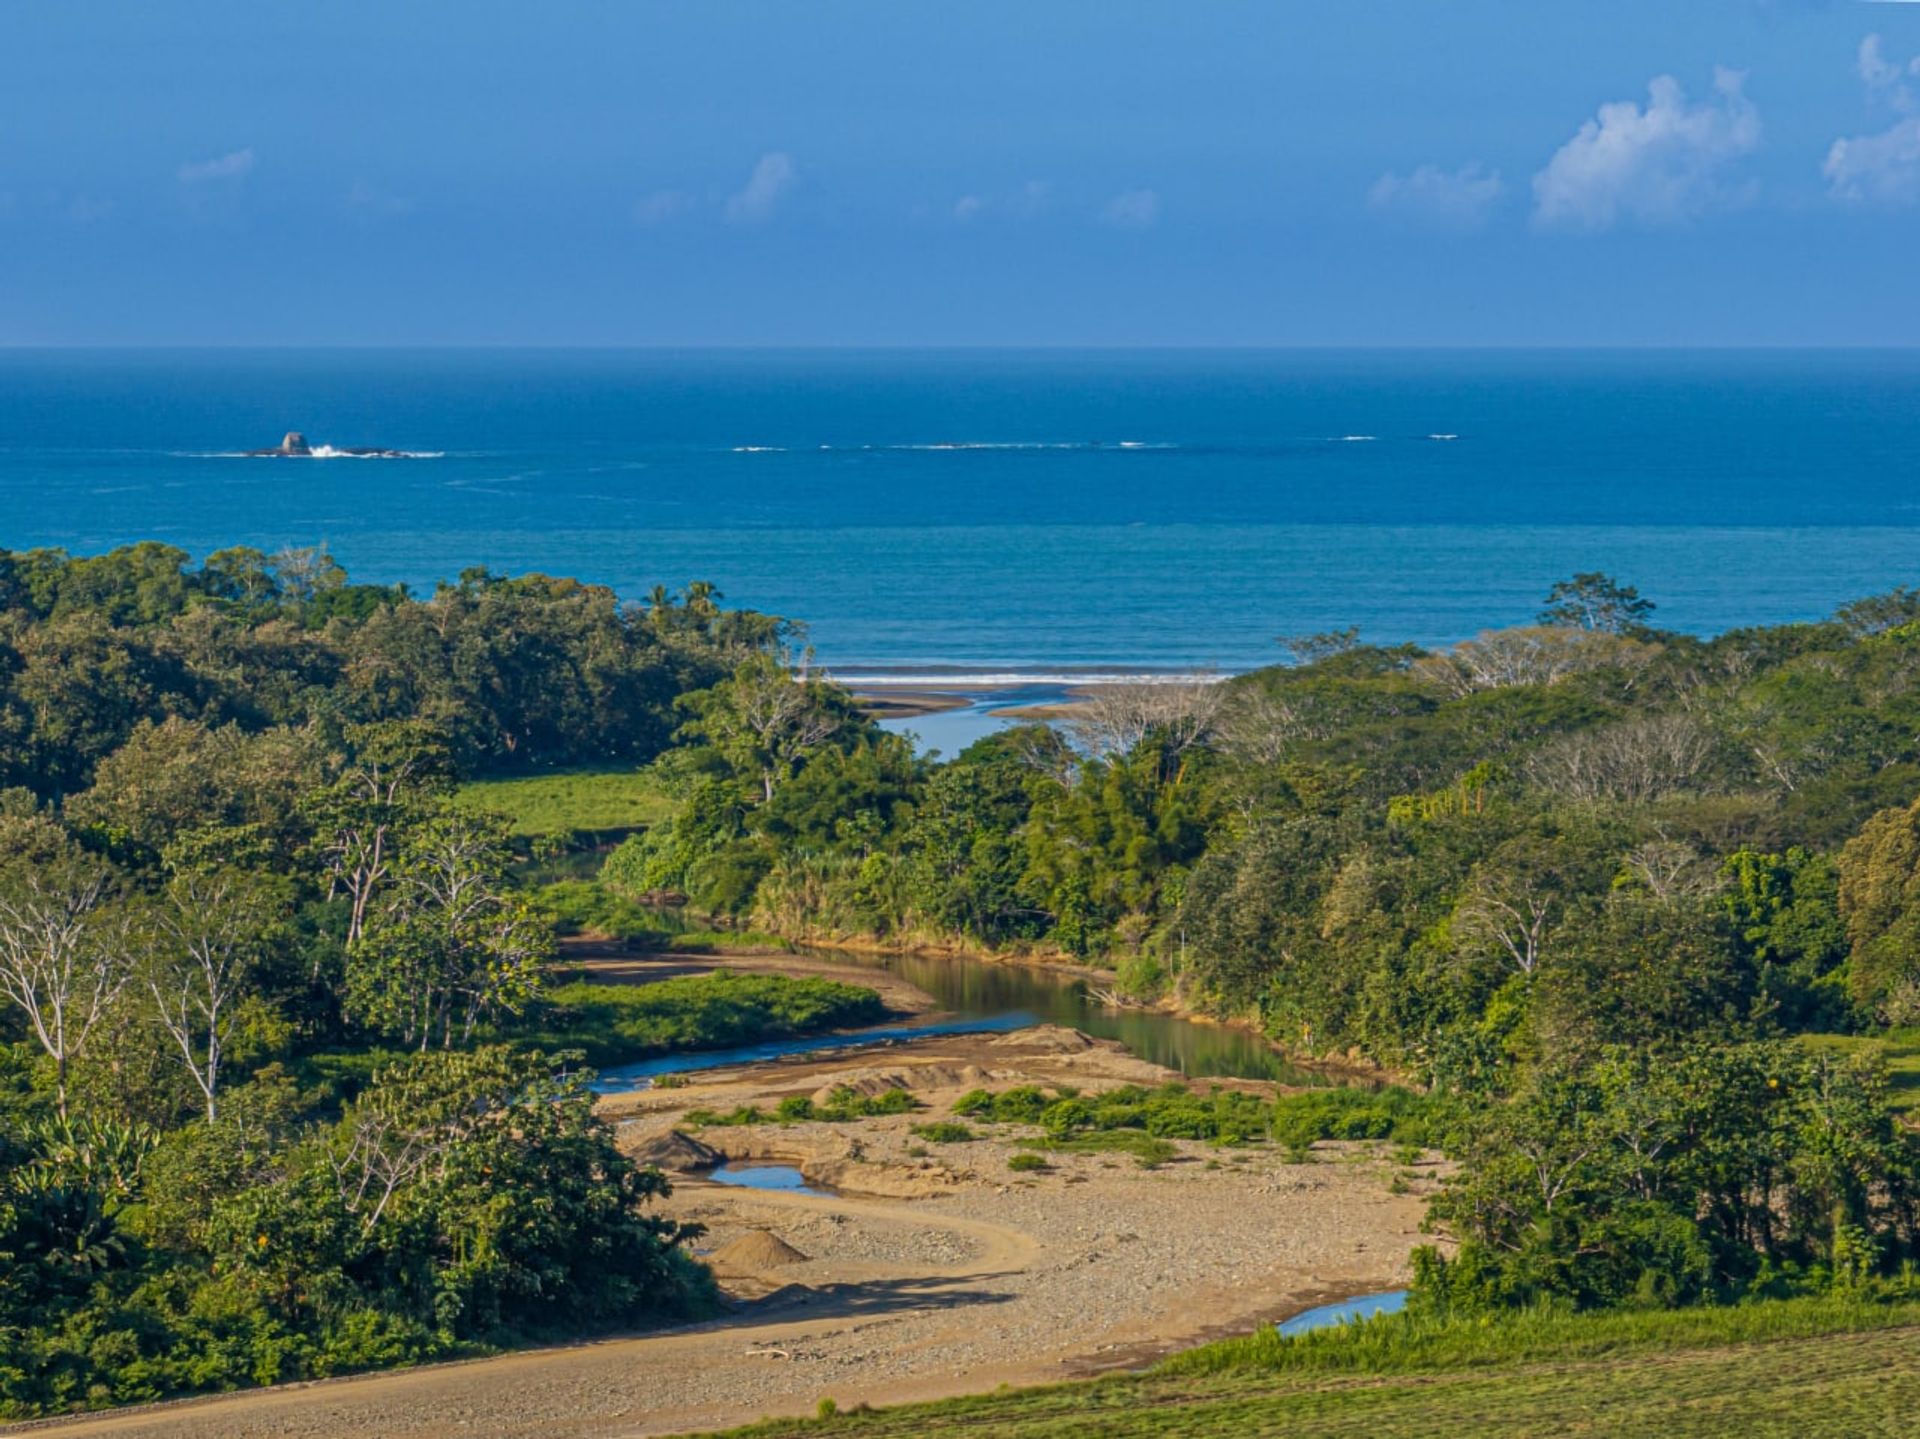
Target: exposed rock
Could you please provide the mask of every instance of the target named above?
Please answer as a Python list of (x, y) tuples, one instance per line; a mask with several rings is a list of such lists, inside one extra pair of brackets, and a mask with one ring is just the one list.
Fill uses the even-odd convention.
[(655, 1166), (667, 1172), (681, 1173), (709, 1169), (723, 1161), (726, 1155), (678, 1130), (671, 1130), (636, 1142), (630, 1146), (623, 1143), (621, 1148), (639, 1164)]

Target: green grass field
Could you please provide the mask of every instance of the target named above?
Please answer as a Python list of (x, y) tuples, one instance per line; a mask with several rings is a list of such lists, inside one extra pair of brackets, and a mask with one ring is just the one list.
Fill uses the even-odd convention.
[(533, 776), (473, 781), (460, 787), (456, 802), (467, 808), (504, 814), (514, 819), (514, 833), (527, 836), (563, 835), (579, 831), (625, 831), (653, 824), (671, 814), (674, 803), (658, 789), (650, 777), (631, 768), (571, 769)]
[(1433, 1435), (1742, 1436), (1859, 1436), (1912, 1434), (1920, 1393), (1920, 1302), (1883, 1304), (1787, 1301), (1728, 1310), (1582, 1317), (1524, 1315), (1484, 1324), (1389, 1320), (1297, 1341), (1233, 1341), (1181, 1355), (1150, 1373), (812, 1420), (762, 1423), (739, 1435), (1005, 1436), (1009, 1439), (1199, 1439), (1205, 1435), (1245, 1439), (1410, 1439)]
[(1886, 1061), (1891, 1089), (1891, 1102), (1894, 1108), (1910, 1113), (1920, 1109), (1920, 1025), (1887, 1031), (1872, 1037), (1824, 1034), (1804, 1036), (1802, 1042), (1815, 1049), (1842, 1054), (1851, 1054), (1870, 1047), (1877, 1047)]

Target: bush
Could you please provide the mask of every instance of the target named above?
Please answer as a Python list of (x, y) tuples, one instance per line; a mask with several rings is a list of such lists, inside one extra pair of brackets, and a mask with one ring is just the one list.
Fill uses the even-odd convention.
[(1009, 1157), (1008, 1168), (1013, 1171), (1025, 1173), (1046, 1170), (1049, 1166), (1043, 1155), (1033, 1152), (1020, 1152)]
[(1433, 1099), (1397, 1087), (1373, 1091), (1337, 1087), (1284, 1096), (1274, 1102), (1271, 1129), (1272, 1136), (1293, 1152), (1303, 1152), (1319, 1140), (1391, 1140), (1400, 1144), (1424, 1147), (1434, 1142), (1438, 1107)]
[(1041, 1123), (1043, 1114), (1054, 1099), (1038, 1086), (1022, 1085), (996, 1094), (985, 1089), (973, 1089), (954, 1104), (952, 1112), (957, 1115), (977, 1117), (988, 1122), (1031, 1124)]

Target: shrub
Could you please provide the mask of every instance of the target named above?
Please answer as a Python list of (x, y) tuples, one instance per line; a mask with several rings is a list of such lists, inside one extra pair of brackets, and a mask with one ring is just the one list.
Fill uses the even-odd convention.
[(1008, 1168), (1013, 1171), (1025, 1173), (1045, 1170), (1049, 1167), (1045, 1158), (1040, 1154), (1032, 1152), (1020, 1152), (1009, 1157)]
[(978, 1117), (989, 1122), (1004, 1123), (1038, 1124), (1054, 1099), (1038, 1086), (1022, 1085), (997, 1093), (984, 1089), (971, 1090), (954, 1104), (952, 1112), (957, 1115)]

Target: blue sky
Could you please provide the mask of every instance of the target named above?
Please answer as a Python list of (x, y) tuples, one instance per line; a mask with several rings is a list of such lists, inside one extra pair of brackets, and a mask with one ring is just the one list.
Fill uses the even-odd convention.
[(1914, 344), (1920, 330), (1920, 2), (1699, 0), (1595, 4), (1420, 0), (968, 0), (767, 0), (262, 4), (10, 1), (0, 11), (0, 343), (1079, 344)]

